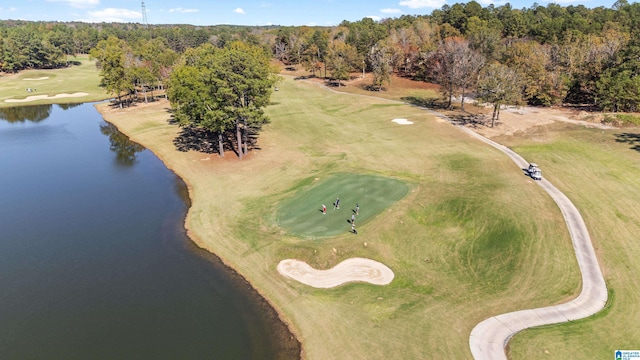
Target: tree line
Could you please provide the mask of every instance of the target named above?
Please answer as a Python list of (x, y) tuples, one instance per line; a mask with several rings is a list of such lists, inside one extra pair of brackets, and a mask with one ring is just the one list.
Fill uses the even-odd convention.
[[(612, 8), (601, 7), (590, 9), (583, 6), (535, 5), (529, 8), (514, 9), (509, 5), (483, 7), (474, 1), (464, 4), (446, 5), (428, 15), (407, 16), (376, 21), (367, 18), (354, 22), (345, 21), (335, 28), (319, 29), (304, 27), (284, 27), (277, 29), (273, 45), (274, 57), (286, 63), (300, 65), (315, 73), (323, 66), (336, 81), (348, 79), (350, 73), (365, 69), (373, 74), (372, 89), (377, 90), (390, 81), (393, 73), (440, 85), (449, 106), (454, 96), (460, 99), (463, 108), (465, 95), (473, 91), (476, 97), (494, 104), (496, 117), (501, 103), (540, 105), (581, 104), (608, 111), (634, 112), (639, 110), (640, 100), (640, 4), (623, 1), (615, 2)], [(501, 78), (509, 83), (498, 82)]]
[[(120, 107), (142, 92), (146, 102), (148, 94), (167, 85), (177, 121), (184, 126), (205, 129), (215, 135), (218, 151), (222, 154), (222, 140), (233, 138), (239, 156), (246, 152), (248, 137), (257, 133), (266, 120), (260, 109), (266, 105), (273, 78), (267, 59), (275, 58), (289, 67), (303, 67), (314, 76), (324, 76), (338, 86), (356, 72), (372, 74), (371, 90), (379, 91), (392, 80), (392, 74), (439, 84), (448, 107), (457, 99), (464, 110), (464, 99), (471, 94), (476, 98), (493, 104), (495, 121), (503, 104), (526, 104), (547, 106), (567, 103), (587, 105), (607, 111), (638, 112), (640, 96), (640, 4), (619, 0), (611, 8), (533, 4), (530, 8), (515, 9), (509, 4), (483, 7), (475, 1), (445, 6), (428, 14), (403, 16), (375, 21), (369, 18), (330, 27), (284, 26), (253, 27), (220, 25), (214, 26), (169, 25), (57, 23), (16, 21), (0, 21), (0, 72), (15, 72), (23, 69), (68, 66), (70, 57), (78, 53), (90, 53), (100, 70), (102, 85), (119, 100)], [(222, 83), (217, 77), (248, 79), (259, 73), (258, 77), (243, 84), (249, 89), (256, 87), (259, 95), (240, 91), (232, 95), (229, 81)], [(243, 73), (244, 69), (225, 60), (230, 53), (250, 65), (254, 73)]]

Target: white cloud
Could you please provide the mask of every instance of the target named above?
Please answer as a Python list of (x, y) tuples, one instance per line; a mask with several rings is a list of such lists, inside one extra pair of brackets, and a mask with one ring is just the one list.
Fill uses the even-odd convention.
[(446, 0), (404, 0), (399, 2), (399, 6), (406, 6), (412, 9), (423, 8), (439, 8), (446, 4)]
[(197, 9), (191, 9), (177, 8), (173, 8), (168, 10), (169, 13), (177, 12), (178, 13), (192, 13), (199, 12), (199, 10)]
[(142, 21), (142, 12), (134, 11), (126, 9), (106, 8), (106, 9), (94, 11), (89, 11), (88, 14), (91, 18), (87, 22), (138, 22)]
[(79, 8), (86, 8), (98, 6), (100, 1), (98, 0), (46, 0), (49, 2), (60, 2), (65, 3), (70, 6), (72, 7)]
[(233, 12), (240, 14), (245, 14), (245, 11), (241, 8), (235, 8), (237, 9), (233, 10)]
[(5, 8), (7, 9), (0, 7), (0, 13), (5, 12), (12, 12), (16, 11), (16, 8), (15, 7)]
[(393, 8), (383, 8), (385, 9), (381, 9), (380, 12), (388, 14), (395, 14), (402, 13), (402, 10)]
[(370, 18), (375, 21), (377, 21), (381, 20), (381, 17), (380, 16), (370, 15), (369, 16), (365, 16), (366, 18)]

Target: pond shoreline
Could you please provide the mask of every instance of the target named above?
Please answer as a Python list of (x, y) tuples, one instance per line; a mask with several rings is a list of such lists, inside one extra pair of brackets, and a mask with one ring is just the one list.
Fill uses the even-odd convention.
[[(174, 143), (147, 141), (134, 133), (133, 128), (126, 126), (131, 117), (126, 116), (121, 112), (125, 112), (129, 115), (138, 110), (133, 108), (118, 109), (112, 108), (109, 102), (102, 102), (94, 105), (105, 121), (114, 125), (131, 140), (139, 143), (155, 154), (166, 167), (183, 180), (188, 189), (189, 205), (184, 221), (184, 227), (189, 238), (195, 245), (211, 254), (212, 261), (216, 267), (225, 267), (238, 287), (243, 289), (243, 293), (254, 303), (258, 305), (266, 318), (273, 320), (274, 327), (273, 331), (278, 342), (277, 347), (278, 358), (291, 359), (293, 355), (298, 359), (303, 359), (302, 345), (295, 333), (291, 324), (283, 318), (283, 315), (259, 289), (229, 264), (228, 260), (221, 256), (208, 246), (192, 227), (189, 222), (190, 213), (193, 209), (192, 205), (196, 199), (194, 193), (195, 193), (189, 172), (177, 166), (176, 159), (168, 157), (167, 153), (176, 151)], [(153, 103), (136, 105), (137, 108), (162, 107), (167, 107), (169, 103), (165, 100), (159, 100)], [(245, 286), (240, 286), (243, 282)], [(176, 128), (178, 126), (170, 125)], [(152, 119), (153, 115), (148, 118)]]

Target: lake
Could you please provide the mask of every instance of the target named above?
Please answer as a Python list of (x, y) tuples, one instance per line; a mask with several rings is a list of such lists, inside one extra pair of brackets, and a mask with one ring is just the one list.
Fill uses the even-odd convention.
[(148, 150), (130, 141), (102, 118), (92, 104), (27, 106), (0, 109), (0, 359), (287, 359), (299, 357), (300, 346), (274, 312), (241, 277), (226, 267), (213, 255), (196, 247), (186, 235), (183, 224), (189, 201), (185, 184)]

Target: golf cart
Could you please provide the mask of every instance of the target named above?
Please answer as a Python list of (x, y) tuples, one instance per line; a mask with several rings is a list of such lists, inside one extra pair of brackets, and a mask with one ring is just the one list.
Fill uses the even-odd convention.
[(527, 171), (528, 174), (532, 179), (537, 180), (541, 180), (542, 178), (541, 171), (536, 163), (530, 163), (528, 168)]

